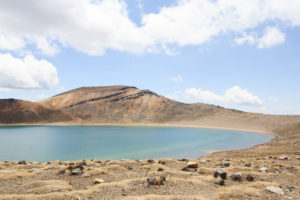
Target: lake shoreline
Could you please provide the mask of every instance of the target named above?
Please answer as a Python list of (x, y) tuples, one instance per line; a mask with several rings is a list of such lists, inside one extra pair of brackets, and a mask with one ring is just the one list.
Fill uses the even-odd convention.
[[(269, 142), (253, 146), (247, 149), (220, 151), (195, 159), (176, 159), (117, 160), (90, 160), (38, 162), (0, 162), (0, 199), (36, 199), (65, 199), (69, 200), (78, 199), (173, 199), (270, 199), (298, 199), (300, 191), (300, 123), (283, 125), (267, 133), (276, 136)], [(218, 168), (223, 170), (228, 174), (223, 187), (213, 175)], [(180, 124), (164, 124), (163, 126), (179, 127), (208, 128), (207, 126)], [(265, 187), (283, 188), (284, 194), (282, 195), (266, 191)], [(157, 179), (164, 177), (163, 185), (150, 185), (149, 180), (153, 177)], [(83, 165), (83, 170), (76, 175), (72, 175), (72, 168)], [(236, 181), (231, 178), (235, 173), (241, 173), (242, 181)], [(197, 162), (197, 168), (186, 168), (189, 162)], [(162, 124), (142, 124), (149, 126), (157, 126)], [(83, 124), (59, 124), (65, 126)], [(34, 124), (39, 125), (60, 125), (58, 124)], [(242, 130), (225, 128), (224, 130)], [(117, 124), (100, 124), (115, 126)], [(242, 131), (250, 131), (248, 128)], [(124, 126), (129, 124), (118, 124)], [(219, 129), (221, 127), (210, 127)], [(96, 124), (88, 124), (94, 126)]]

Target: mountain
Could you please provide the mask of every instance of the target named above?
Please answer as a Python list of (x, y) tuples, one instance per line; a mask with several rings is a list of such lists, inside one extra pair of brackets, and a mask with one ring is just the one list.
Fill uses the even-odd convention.
[(19, 100), (13, 99), (0, 99), (0, 123), (4, 124), (21, 123), (34, 123), (43, 122), (47, 123), (47, 122), (70, 121), (75, 119), (72, 114), (64, 112), (65, 111), (54, 109), (50, 109), (43, 106), (41, 104), (28, 101)]
[(190, 120), (203, 117), (208, 116), (213, 114), (222, 108), (215, 106), (203, 104), (188, 104), (180, 103), (157, 94), (148, 90), (140, 90), (134, 87), (122, 86), (111, 86), (107, 87), (86, 87), (80, 88), (63, 93), (50, 98), (40, 103), (51, 109), (57, 108), (73, 114), (77, 118), (91, 122), (153, 122), (159, 123), (173, 121), (179, 121), (183, 119)]
[(58, 122), (70, 124), (141, 124), (162, 123), (176, 125), (191, 125), (226, 128), (235, 128), (251, 130), (269, 130), (281, 125), (300, 121), (300, 116), (291, 116), (269, 115), (250, 113), (224, 108), (218, 106), (199, 103), (193, 104), (187, 104), (175, 101), (148, 90), (141, 90), (135, 87), (123, 86), (109, 86), (105, 87), (84, 87), (72, 90), (62, 93), (40, 102), (33, 102), (10, 99), (6, 99), (0, 100), (0, 124), (17, 123), (47, 123)]

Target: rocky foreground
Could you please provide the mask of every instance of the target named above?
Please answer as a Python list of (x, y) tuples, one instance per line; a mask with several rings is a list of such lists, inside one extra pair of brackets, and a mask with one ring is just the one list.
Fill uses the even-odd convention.
[(300, 123), (274, 130), (276, 138), (268, 144), (258, 145), (250, 149), (244, 150), (219, 152), (197, 159), (166, 159), (154, 160), (150, 159), (142, 160), (108, 160), (102, 161), (98, 160), (64, 161), (54, 161), (45, 163), (20, 161), (14, 162), (0, 162), (0, 199), (74, 199), (78, 200), (89, 199), (244, 199), (292, 199), (296, 200), (300, 198)]

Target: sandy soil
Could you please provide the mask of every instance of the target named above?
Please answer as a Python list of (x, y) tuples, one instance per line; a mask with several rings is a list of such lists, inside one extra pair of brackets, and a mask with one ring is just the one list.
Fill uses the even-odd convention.
[[(185, 126), (242, 130), (271, 133), (276, 137), (269, 143), (255, 146), (249, 149), (242, 150), (218, 152), (193, 160), (184, 159), (180, 160), (169, 159), (151, 160), (125, 160), (117, 161), (111, 160), (101, 161), (97, 160), (77, 161), (55, 161), (46, 163), (34, 162), (0, 162), (0, 199), (74, 199), (78, 200), (89, 199), (247, 199), (295, 199), (300, 199), (300, 123), (288, 123), (278, 126), (273, 124), (274, 130), (271, 125), (263, 128), (259, 126), (232, 126), (225, 123), (216, 125), (207, 123), (206, 127), (200, 122), (191, 124), (187, 122), (179, 124), (159, 124), (161, 126)], [(227, 177), (224, 181), (224, 185), (220, 185), (223, 179), (214, 177), (215, 170), (220, 168), (227, 173)], [(285, 194), (273, 193), (265, 190), (267, 186), (273, 186)], [(230, 177), (236, 173), (241, 173), (241, 180), (234, 180)], [(154, 126), (158, 124), (142, 124)], [(189, 165), (196, 168), (188, 168)]]

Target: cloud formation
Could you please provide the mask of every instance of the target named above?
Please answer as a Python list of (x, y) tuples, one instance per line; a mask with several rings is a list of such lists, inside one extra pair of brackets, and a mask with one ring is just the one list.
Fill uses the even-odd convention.
[(54, 88), (59, 82), (56, 68), (50, 63), (45, 60), (37, 60), (33, 55), (27, 55), (24, 59), (14, 58), (11, 54), (7, 53), (8, 54), (0, 54), (0, 90), (21, 89), (45, 89)]
[[(45, 1), (35, 0), (5, 0), (0, 2), (0, 50), (18, 50), (26, 48), (30, 45), (35, 46), (38, 52), (52, 56), (58, 53), (65, 47), (70, 47), (90, 55), (103, 55), (107, 49), (137, 53), (166, 51), (166, 53), (170, 52), (170, 46), (200, 45), (228, 33), (234, 33), (241, 44), (254, 42), (250, 32), (260, 35), (265, 34), (255, 42), (258, 48), (271, 47), (285, 42), (285, 36), (281, 29), (288, 27), (300, 26), (300, 0), (294, 0), (181, 0), (169, 7), (162, 7), (158, 13), (143, 14), (140, 27), (129, 18), (126, 4), (124, 0), (66, 0), (62, 1), (58, 0)], [(256, 29), (261, 25), (266, 29), (263, 34)], [(267, 24), (274, 22), (279, 26), (268, 28)], [(247, 34), (246, 38), (240, 39)]]
[(186, 98), (195, 102), (195, 101), (207, 103), (222, 103), (229, 104), (246, 105), (257, 106), (262, 104), (263, 103), (261, 99), (244, 89), (242, 89), (238, 86), (233, 86), (235, 87), (230, 88), (226, 91), (224, 95), (218, 95), (210, 91), (206, 91), (199, 88), (194, 88), (186, 89), (185, 92)]

